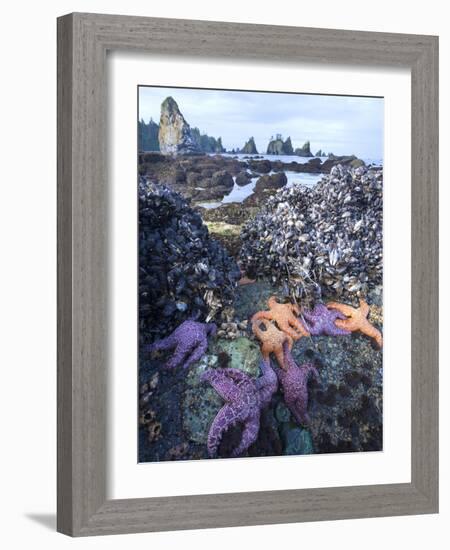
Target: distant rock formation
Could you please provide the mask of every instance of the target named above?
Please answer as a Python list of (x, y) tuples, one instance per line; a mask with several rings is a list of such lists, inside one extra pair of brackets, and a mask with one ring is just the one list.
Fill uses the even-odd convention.
[(315, 153), (316, 158), (317, 157), (325, 157), (327, 156), (325, 152), (320, 149)]
[(254, 137), (250, 137), (249, 139), (241, 150), (241, 153), (245, 154), (256, 155), (258, 154), (258, 150), (257, 150), (255, 142)]
[(189, 125), (182, 114), (175, 100), (170, 96), (165, 99), (161, 105), (161, 112), (159, 132), (158, 136), (159, 140), (160, 151), (164, 154), (197, 154), (201, 152), (199, 145), (193, 134)]
[(307, 140), (301, 148), (296, 148), (294, 154), (301, 157), (311, 157), (314, 155), (311, 153), (310, 146), (310, 142), (308, 141)]
[(284, 142), (281, 134), (277, 134), (275, 139), (271, 138), (271, 140), (268, 145), (266, 154), (271, 155), (293, 155), (293, 149), (291, 139), (289, 136)]
[(199, 147), (201, 152), (206, 153), (223, 153), (227, 150), (223, 147), (221, 137), (217, 138), (217, 139), (204, 133), (202, 134), (198, 128), (195, 127), (191, 129), (191, 133), (193, 137), (196, 141)]

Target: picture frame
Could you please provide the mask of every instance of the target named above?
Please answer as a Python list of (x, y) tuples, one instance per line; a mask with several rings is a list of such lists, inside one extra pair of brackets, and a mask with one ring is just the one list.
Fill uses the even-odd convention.
[[(434, 513), (438, 512), (438, 37), (428, 36), (216, 22), (75, 13), (58, 18), (58, 430), (57, 529), (64, 534), (78, 536), (284, 523)], [(112, 500), (107, 499), (107, 414), (106, 393), (108, 354), (108, 193), (106, 136), (106, 53), (113, 50), (130, 50), (152, 54), (207, 56), (273, 61), (401, 67), (411, 69), (412, 224), (411, 247), (412, 258), (411, 329), (411, 482), (391, 484)]]

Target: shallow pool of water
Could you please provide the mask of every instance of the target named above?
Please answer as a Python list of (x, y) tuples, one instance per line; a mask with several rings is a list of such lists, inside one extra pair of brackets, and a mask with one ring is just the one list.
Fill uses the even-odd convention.
[[(243, 202), (246, 198), (253, 194), (255, 185), (259, 178), (259, 176), (251, 179), (250, 183), (244, 186), (240, 186), (235, 183), (229, 194), (224, 197), (221, 201), (206, 201), (197, 204), (200, 206), (209, 209), (219, 207), (224, 204)], [(322, 178), (323, 174), (317, 174), (301, 173), (286, 171), (287, 182), (286, 187), (292, 187), (293, 185), (300, 184), (308, 187), (312, 187)], [(275, 172), (271, 172), (272, 175)]]

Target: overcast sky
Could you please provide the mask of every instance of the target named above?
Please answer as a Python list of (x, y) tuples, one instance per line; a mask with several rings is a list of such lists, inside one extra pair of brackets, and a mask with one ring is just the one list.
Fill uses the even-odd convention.
[(260, 153), (265, 153), (270, 138), (280, 132), (284, 138), (290, 135), (294, 149), (303, 145), (305, 141), (310, 140), (313, 154), (319, 149), (336, 154), (354, 154), (363, 158), (383, 159), (383, 98), (376, 98), (276, 93), (147, 87), (139, 87), (139, 115), (146, 123), (150, 118), (159, 123), (161, 102), (169, 95), (174, 98), (185, 118), (191, 127), (198, 127), (202, 132), (215, 137), (221, 136), (225, 149), (242, 148), (249, 136), (254, 136), (257, 148)]

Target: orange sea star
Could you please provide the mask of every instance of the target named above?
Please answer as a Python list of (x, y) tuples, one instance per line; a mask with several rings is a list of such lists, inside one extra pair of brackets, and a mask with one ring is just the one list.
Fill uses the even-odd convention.
[(330, 302), (326, 304), (328, 308), (335, 309), (342, 313), (349, 318), (342, 320), (339, 319), (335, 320), (335, 325), (339, 328), (351, 331), (359, 331), (375, 340), (375, 341), (380, 349), (382, 346), (382, 336), (380, 331), (369, 322), (367, 318), (369, 311), (369, 306), (361, 297), (359, 300), (360, 304), (359, 308), (355, 308), (348, 305), (336, 302)]
[[(293, 340), (291, 336), (281, 331), (270, 321), (264, 318), (252, 321), (252, 330), (256, 337), (261, 341), (262, 345), (261, 351), (263, 356), (266, 361), (269, 360), (270, 353), (274, 353), (275, 356), (281, 368), (286, 369), (284, 358), (283, 345), (286, 342), (290, 351), (293, 345)], [(260, 327), (264, 325), (264, 330)]]
[(258, 311), (252, 318), (252, 322), (261, 319), (274, 320), (277, 324), (279, 329), (283, 331), (293, 339), (297, 340), (304, 336), (309, 336), (309, 333), (305, 327), (297, 317), (300, 312), (299, 306), (290, 303), (282, 304), (277, 302), (276, 297), (272, 296), (268, 301), (269, 311)]

